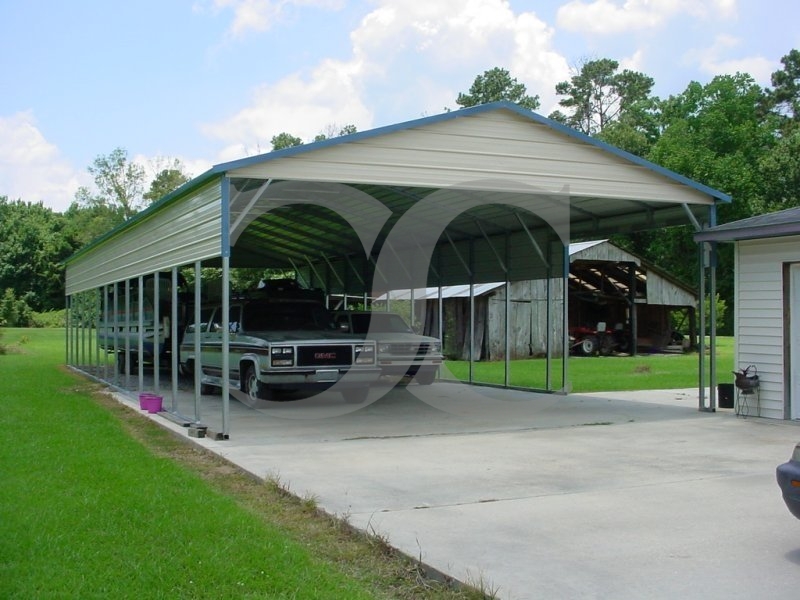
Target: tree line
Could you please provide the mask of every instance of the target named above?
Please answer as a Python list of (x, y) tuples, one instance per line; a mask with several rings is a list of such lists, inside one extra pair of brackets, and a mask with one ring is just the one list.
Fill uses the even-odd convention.
[[(762, 88), (749, 74), (719, 75), (706, 84), (691, 81), (683, 92), (662, 99), (653, 94), (654, 79), (643, 73), (620, 68), (618, 62), (607, 58), (585, 61), (574, 69), (569, 79), (555, 85), (560, 107), (547, 117), (732, 196), (735, 202), (718, 208), (719, 224), (800, 204), (800, 51), (793, 49), (781, 59), (782, 68), (772, 74), (770, 87)], [(129, 159), (125, 150), (117, 147), (108, 155), (99, 155), (87, 169), (94, 179), (94, 188), (80, 188), (68, 210), (60, 214), (41, 205), (0, 195), (0, 325), (31, 325), (36, 314), (61, 309), (64, 305), (64, 260), (95, 238), (113, 229), (153, 202), (178, 188), (190, 179), (179, 160), (162, 161), (147, 188), (145, 169)], [(613, 242), (665, 268), (692, 286), (698, 279), (696, 252), (689, 225), (614, 237)], [(506, 99), (534, 112), (540, 108), (540, 99), (502, 67), (495, 67), (476, 77), (468, 91), (459, 93), (454, 103), (460, 108)], [(721, 245), (719, 263), (719, 291), (723, 302), (731, 304), (733, 296), (733, 246)], [(302, 144), (303, 139), (283, 131), (270, 139), (273, 151)], [(316, 141), (357, 132), (354, 125), (330, 126), (311, 141)]]

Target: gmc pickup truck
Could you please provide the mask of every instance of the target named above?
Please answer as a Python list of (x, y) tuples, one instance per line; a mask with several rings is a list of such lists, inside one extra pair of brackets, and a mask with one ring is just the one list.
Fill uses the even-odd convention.
[(414, 377), (419, 384), (428, 385), (433, 383), (443, 360), (441, 341), (435, 337), (417, 335), (399, 314), (376, 311), (340, 311), (334, 313), (334, 320), (341, 330), (351, 332), (375, 341), (377, 349), (377, 362), (383, 375), (408, 376)]
[[(294, 281), (269, 281), (265, 288), (251, 293), (244, 297), (231, 299), (229, 306), (229, 385), (247, 394), (252, 399), (275, 399), (278, 393), (301, 390), (324, 390), (341, 381), (340, 390), (347, 401), (362, 402), (366, 397), (370, 386), (381, 374), (376, 362), (376, 343), (358, 335), (345, 333), (337, 329), (330, 314), (324, 305), (322, 293), (318, 290), (301, 289)], [(195, 356), (194, 340), (196, 333), (194, 324), (187, 327), (180, 348), (180, 361), (183, 372), (193, 372), (199, 361), (203, 391), (222, 386), (222, 306), (218, 305), (205, 308), (200, 333), (201, 358)]]

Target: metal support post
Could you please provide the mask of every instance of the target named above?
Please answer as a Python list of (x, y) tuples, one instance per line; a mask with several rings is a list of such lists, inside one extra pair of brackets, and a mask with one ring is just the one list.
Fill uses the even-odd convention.
[(178, 412), (178, 365), (179, 361), (178, 332), (178, 268), (173, 266), (171, 274), (171, 357), (171, 382), (172, 410), (173, 414)]

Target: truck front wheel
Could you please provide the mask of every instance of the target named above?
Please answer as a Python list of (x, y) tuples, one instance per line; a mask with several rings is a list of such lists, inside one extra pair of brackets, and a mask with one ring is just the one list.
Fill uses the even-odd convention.
[(421, 385), (430, 385), (434, 383), (436, 376), (436, 369), (420, 369), (415, 376), (416, 381)]
[(265, 385), (257, 377), (255, 366), (251, 364), (244, 369), (244, 376), (242, 380), (242, 391), (247, 395), (250, 400), (254, 402), (258, 400), (267, 400), (271, 399), (271, 395)]

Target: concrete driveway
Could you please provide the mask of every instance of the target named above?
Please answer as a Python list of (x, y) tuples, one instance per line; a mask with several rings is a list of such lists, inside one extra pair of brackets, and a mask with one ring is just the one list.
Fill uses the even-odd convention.
[[(298, 496), (313, 496), (324, 510), (342, 516), (358, 527), (385, 536), (394, 547), (459, 580), (483, 584), (500, 598), (611, 598), (796, 599), (800, 591), (800, 524), (784, 507), (774, 476), (775, 465), (785, 461), (800, 436), (798, 424), (737, 417), (729, 410), (700, 414), (695, 390), (560, 396), (440, 383), (396, 389), (352, 413), (338, 395), (320, 396), (307, 405), (249, 407), (231, 401), (231, 440), (202, 439), (197, 442), (261, 477), (276, 476)], [(202, 411), (211, 428), (219, 412), (219, 397), (204, 397)], [(186, 430), (157, 415), (157, 421), (185, 434)]]

